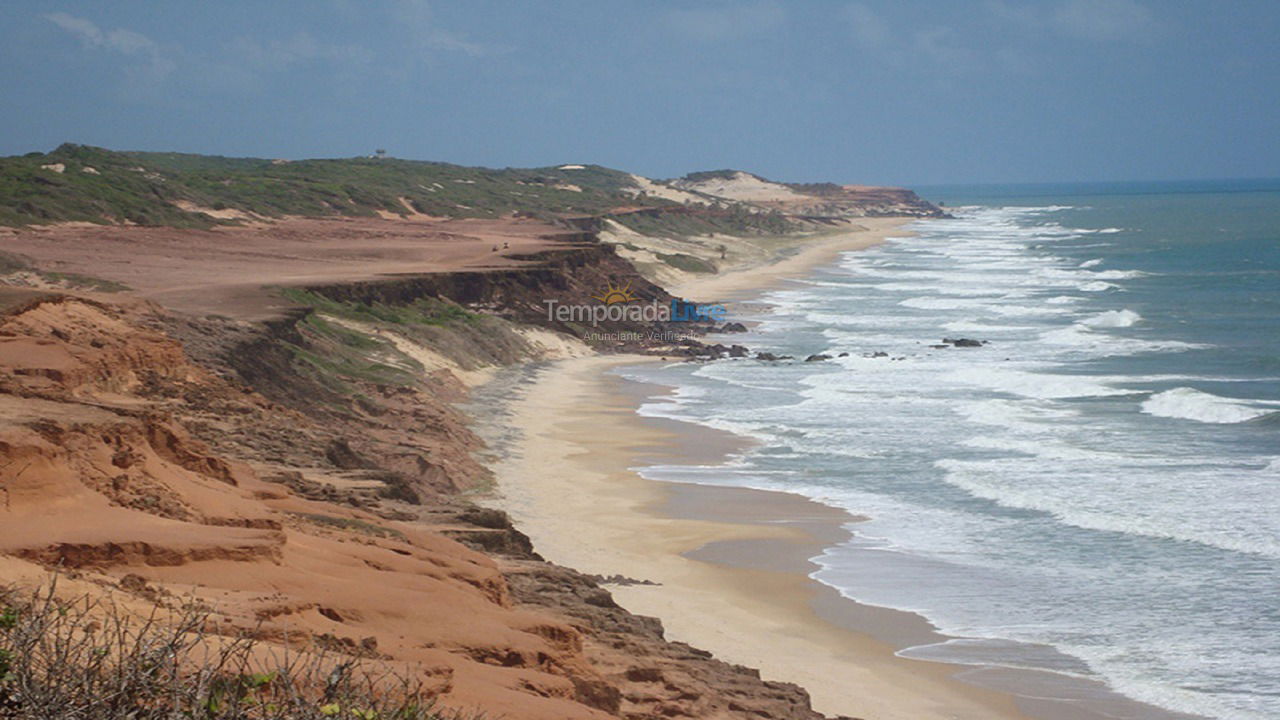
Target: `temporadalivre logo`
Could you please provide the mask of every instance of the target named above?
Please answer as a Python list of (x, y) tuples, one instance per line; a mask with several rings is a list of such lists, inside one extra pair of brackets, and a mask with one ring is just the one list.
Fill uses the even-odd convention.
[(606, 322), (662, 323), (667, 322), (723, 322), (727, 311), (723, 304), (701, 304), (673, 298), (667, 304), (653, 300), (644, 303), (633, 291), (631, 281), (619, 285), (610, 280), (599, 294), (590, 297), (598, 303), (586, 304), (563, 303), (555, 299), (547, 299), (543, 301), (547, 308), (547, 320), (568, 323), (588, 323), (593, 326)]

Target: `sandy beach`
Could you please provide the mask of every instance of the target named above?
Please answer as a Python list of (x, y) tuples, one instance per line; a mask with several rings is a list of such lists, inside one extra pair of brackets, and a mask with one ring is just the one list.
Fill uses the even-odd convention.
[[(847, 534), (842, 525), (856, 519), (844, 512), (794, 495), (745, 489), (661, 483), (643, 479), (627, 469), (665, 456), (711, 462), (741, 441), (727, 434), (641, 419), (634, 414), (641, 386), (606, 373), (608, 369), (644, 359), (613, 356), (564, 360), (541, 372), (515, 407), (514, 424), (525, 431), (517, 455), (499, 465), (502, 503), (544, 557), (585, 572), (659, 583), (610, 586), (617, 600), (631, 611), (662, 618), (670, 637), (708, 649), (723, 659), (759, 668), (766, 679), (796, 682), (808, 689), (819, 712), (868, 718), (1023, 718), (1011, 697), (962, 683), (950, 677), (961, 668), (898, 658), (893, 653), (899, 644), (928, 641), (934, 635), (916, 616), (855, 605), (806, 576), (815, 567), (806, 560)], [(879, 628), (879, 637), (849, 630), (830, 616), (858, 612), (858, 623)]]
[(903, 227), (916, 219), (907, 217), (872, 217), (856, 219), (847, 229), (828, 232), (797, 243), (793, 240), (779, 247), (770, 262), (729, 268), (727, 272), (711, 277), (692, 274), (686, 282), (668, 286), (667, 290), (675, 295), (702, 302), (732, 302), (747, 299), (789, 278), (802, 277), (812, 268), (832, 262), (843, 252), (865, 249), (883, 242), (889, 237), (911, 234)]
[[(1171, 717), (1121, 697), (1097, 683), (1041, 672), (945, 664), (899, 657), (898, 650), (947, 640), (919, 615), (855, 603), (809, 576), (818, 567), (809, 559), (850, 537), (849, 526), (862, 518), (795, 494), (731, 487), (652, 481), (632, 469), (665, 463), (714, 465), (748, 444), (745, 438), (699, 426), (636, 414), (641, 403), (667, 389), (628, 380), (611, 371), (624, 365), (657, 361), (646, 356), (590, 356), (548, 363), (520, 382), (502, 423), (520, 433), (495, 466), (499, 480), (495, 502), (511, 513), (541, 555), (556, 563), (605, 577), (620, 575), (635, 581), (609, 585), (617, 601), (632, 612), (662, 618), (669, 637), (711, 651), (721, 659), (759, 669), (765, 679), (797, 683), (810, 692), (814, 708), (826, 714), (880, 720), (905, 719)], [(832, 261), (842, 252), (870, 247), (903, 230), (904, 218), (869, 221), (866, 230), (826, 237), (772, 264), (743, 269), (674, 290), (691, 298), (747, 303), (765, 289)]]
[[(680, 423), (638, 417), (635, 411), (644, 398), (662, 389), (633, 383), (609, 373), (612, 367), (654, 359), (635, 356), (594, 356), (557, 362), (540, 370), (511, 407), (510, 426), (522, 429), (513, 452), (497, 464), (500, 501), (545, 558), (603, 577), (618, 574), (650, 584), (611, 585), (616, 600), (634, 612), (661, 617), (670, 637), (704, 648), (729, 661), (759, 668), (766, 679), (796, 682), (810, 691), (815, 709), (829, 714), (873, 718), (1023, 718), (1012, 696), (963, 683), (951, 677), (962, 668), (898, 658), (894, 649), (939, 638), (915, 615), (854, 604), (807, 576), (816, 568), (808, 559), (849, 535), (845, 525), (858, 519), (845, 512), (790, 494), (735, 488), (654, 482), (641, 477), (629, 469), (665, 459), (688, 463), (714, 463), (744, 444), (741, 437)], [(672, 291), (695, 299), (742, 300), (764, 288), (833, 260), (842, 252), (870, 247), (902, 228), (905, 218), (868, 219), (864, 230), (827, 236), (764, 266), (745, 268)], [(854, 625), (876, 629), (875, 634), (852, 631)]]

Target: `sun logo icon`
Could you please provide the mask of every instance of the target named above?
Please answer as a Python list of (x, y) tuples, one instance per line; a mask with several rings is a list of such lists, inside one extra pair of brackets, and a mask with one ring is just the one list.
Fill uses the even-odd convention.
[(618, 288), (610, 281), (605, 290), (605, 292), (600, 295), (592, 297), (607, 305), (622, 303), (632, 302), (639, 299), (632, 294), (630, 289), (631, 283), (629, 282)]

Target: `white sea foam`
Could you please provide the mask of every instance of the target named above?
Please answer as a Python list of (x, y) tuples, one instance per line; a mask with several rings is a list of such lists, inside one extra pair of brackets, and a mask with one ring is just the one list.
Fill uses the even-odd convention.
[(1071, 313), (1071, 309), (1055, 305), (1042, 304), (1038, 305), (1030, 305), (1012, 302), (989, 306), (990, 310), (996, 314), (1008, 317), (1019, 317), (1049, 315), (1057, 315)]
[(1245, 422), (1276, 412), (1278, 408), (1274, 403), (1268, 407), (1260, 406), (1259, 401), (1252, 401), (1221, 397), (1188, 387), (1180, 387), (1155, 394), (1142, 403), (1142, 411), (1153, 416), (1193, 420), (1206, 423), (1225, 424)]
[(1113, 453), (1105, 453), (1071, 446), (1064, 443), (1048, 441), (1041, 438), (1019, 438), (1006, 435), (998, 436), (981, 435), (969, 438), (961, 442), (962, 445), (975, 448), (1014, 452), (1045, 459), (1051, 459), (1077, 461), (1095, 461), (1119, 458)]
[(987, 334), (998, 333), (1022, 332), (1037, 329), (1031, 326), (1014, 326), (996, 325), (989, 322), (984, 322), (976, 320), (962, 320), (949, 322), (943, 325), (944, 329), (956, 332), (985, 333)]
[(949, 379), (1001, 392), (1037, 399), (1051, 399), (1112, 396), (1129, 394), (1133, 391), (1112, 387), (1092, 377), (1029, 372), (988, 366), (973, 366), (954, 371), (950, 374)]
[(1142, 320), (1140, 314), (1128, 309), (1123, 309), (1104, 312), (1084, 320), (1079, 323), (1087, 327), (1100, 328), (1106, 327), (1115, 328), (1130, 327)]
[(980, 424), (1019, 430), (1039, 430), (1044, 428), (1047, 423), (1057, 422), (1076, 415), (1076, 411), (1059, 407), (1047, 407), (1043, 405), (1036, 405), (1025, 400), (988, 399), (964, 404), (955, 407), (955, 411), (970, 421)]
[[(1049, 644), (1085, 659), (1099, 678), (1147, 700), (1213, 717), (1250, 718), (1240, 707), (1279, 695), (1255, 678), (1280, 674), (1224, 645), (1241, 636), (1189, 627), (1238, 613), (1251, 624), (1263, 616), (1216, 593), (1240, 563), (1239, 581), (1264, 586), (1272, 576), (1254, 571), (1280, 554), (1280, 523), (1273, 514), (1275, 480), (1280, 479), (1280, 456), (1220, 454), (1207, 426), (1155, 418), (1146, 406), (1173, 386), (1222, 387), (1213, 381), (1260, 382), (1268, 378), (1213, 378), (1219, 371), (1173, 376), (1167, 357), (1092, 365), (1100, 357), (1196, 346), (1159, 337), (1158, 296), (1144, 294), (1146, 319), (1115, 301), (1139, 273), (1119, 269), (1104, 235), (1122, 230), (1078, 231), (1049, 223), (1053, 207), (952, 210), (960, 219), (922, 223), (915, 238), (843, 258), (829, 276), (768, 296), (777, 306), (750, 339), (762, 349), (791, 354), (848, 351), (852, 355), (819, 364), (735, 362), (669, 366), (711, 389), (711, 397), (679, 396), (647, 409), (755, 438), (760, 444), (742, 455), (741, 467), (669, 468), (669, 479), (781, 489), (838, 500), (839, 505), (874, 518), (857, 529), (860, 547), (891, 551), (909, 574), (912, 562), (938, 586), (884, 573), (882, 605), (918, 610), (946, 630)], [(822, 563), (821, 579), (875, 604), (876, 577)], [(926, 345), (952, 333), (994, 341), (988, 349), (929, 351)], [(1242, 668), (1239, 698), (1224, 698), (1236, 677), (1205, 679), (1206, 660), (1218, 668)], [(1237, 412), (1266, 413), (1272, 405), (1203, 394)], [(1207, 602), (1185, 607), (1179, 599), (1200, 590)], [(1068, 368), (1086, 373), (1112, 367), (1111, 375), (1066, 374)], [(892, 358), (863, 358), (864, 353), (881, 348)], [(1025, 602), (1035, 613), (1010, 612)], [(1120, 375), (1125, 369), (1162, 375)]]
[(978, 300), (944, 297), (913, 297), (901, 301), (897, 304), (906, 307), (921, 309), (935, 309), (942, 310), (968, 308), (986, 307), (987, 303)]
[[(1145, 340), (1118, 336), (1102, 332), (1097, 332), (1083, 323), (1077, 323), (1070, 326), (1044, 332), (1039, 337), (1046, 344), (1069, 347), (1076, 351), (1087, 351), (1109, 357), (1156, 352), (1169, 352), (1200, 349), (1208, 346), (1173, 340)], [(1122, 325), (1105, 325), (1102, 327), (1125, 327)], [(1123, 322), (1121, 320), (1107, 320), (1113, 322)]]
[[(944, 459), (935, 461), (934, 465), (946, 471), (947, 482), (975, 496), (990, 500), (1004, 506), (1048, 513), (1061, 522), (1085, 529), (1106, 531), (1138, 536), (1186, 541), (1230, 551), (1276, 558), (1280, 558), (1280, 542), (1264, 531), (1241, 534), (1197, 522), (1192, 508), (1167, 506), (1164, 511), (1181, 515), (1175, 524), (1163, 513), (1144, 513), (1123, 504), (1128, 501), (1112, 492), (1097, 498), (1082, 496), (1070, 486), (1034, 481), (1036, 470), (1057, 477), (1062, 463), (1052, 462), (1048, 468), (1040, 468), (1049, 459), (1038, 457), (979, 461)], [(1212, 484), (1221, 482), (1216, 472), (1196, 476), (1185, 470), (1182, 474), (1189, 493), (1201, 488), (1208, 493)]]
[(1087, 292), (1100, 292), (1113, 289), (1119, 289), (1118, 285), (1098, 280), (1083, 283), (1077, 286), (1078, 289)]

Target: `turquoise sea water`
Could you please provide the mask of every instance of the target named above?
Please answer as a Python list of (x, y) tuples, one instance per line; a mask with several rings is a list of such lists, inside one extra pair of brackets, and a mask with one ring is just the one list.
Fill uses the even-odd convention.
[[(827, 549), (816, 577), (859, 601), (919, 612), (958, 641), (903, 651), (910, 656), (1053, 670), (1104, 681), (1121, 693), (1165, 708), (1217, 718), (1280, 718), (1280, 180), (1203, 183), (928, 188), (921, 194), (946, 203), (956, 219), (916, 222), (913, 236), (856, 253), (764, 297), (752, 333), (734, 340), (778, 354), (850, 353), (828, 362), (778, 364), (741, 360), (626, 370), (636, 378), (677, 387), (672, 397), (653, 400), (641, 412), (704, 424), (756, 438), (758, 446), (716, 467), (647, 467), (647, 477), (790, 490), (869, 516), (849, 544)], [(932, 349), (944, 336), (988, 340), (982, 348)]]

